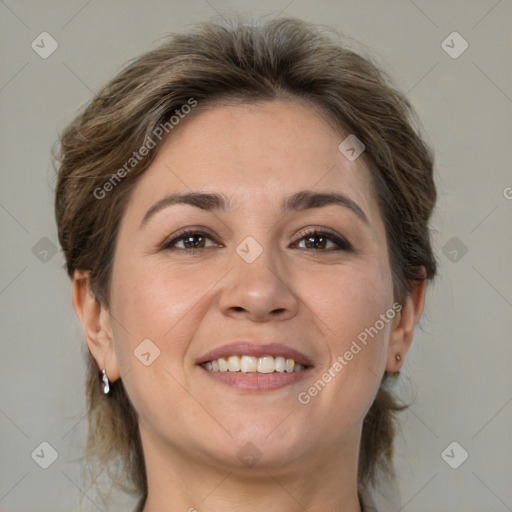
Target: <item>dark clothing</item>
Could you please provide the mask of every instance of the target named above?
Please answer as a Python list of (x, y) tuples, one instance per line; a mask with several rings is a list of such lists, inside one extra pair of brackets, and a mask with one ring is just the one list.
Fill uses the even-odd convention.
[[(360, 489), (358, 494), (361, 505), (362, 512), (378, 512), (376, 506), (370, 493), (363, 489)], [(137, 503), (136, 507), (133, 510), (133, 512), (142, 512), (145, 504), (145, 498), (146, 497), (142, 496)]]

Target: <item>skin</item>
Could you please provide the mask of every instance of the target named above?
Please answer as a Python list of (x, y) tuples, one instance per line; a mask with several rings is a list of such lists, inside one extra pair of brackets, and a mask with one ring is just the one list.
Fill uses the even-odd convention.
[[(317, 395), (304, 405), (296, 399), (326, 372), (339, 355), (344, 355), (358, 335), (377, 321), (395, 302), (384, 227), (363, 157), (351, 162), (337, 149), (343, 138), (313, 107), (291, 100), (199, 108), (179, 125), (135, 187), (121, 222), (115, 254), (109, 310), (94, 300), (86, 272), (75, 272), (73, 302), (94, 359), (113, 381), (121, 377), (137, 412), (148, 476), (148, 498), (144, 511), (184, 510), (213, 511), (361, 511), (357, 495), (357, 460), (363, 419), (375, 396), (384, 370), (397, 371), (403, 362), (423, 307), (425, 283), (420, 283), (404, 301), (402, 310), (379, 331)], [(315, 366), (301, 381), (270, 392), (245, 392), (215, 381), (195, 363), (207, 351), (239, 339), (279, 341), (310, 355)], [(280, 201), (301, 190), (344, 193), (363, 210), (367, 224), (350, 209), (334, 205), (281, 214)], [(219, 192), (229, 198), (232, 210), (210, 211), (183, 204), (167, 206), (139, 227), (147, 210), (168, 193), (193, 191)], [(171, 249), (159, 249), (165, 240), (187, 226), (207, 229), (212, 238), (193, 239), (201, 247), (184, 254), (184, 239)], [(340, 250), (334, 241), (316, 238), (313, 245), (300, 232), (305, 228), (329, 229), (347, 239), (354, 250)], [(160, 349), (160, 356), (146, 367), (132, 353), (148, 337)], [(249, 264), (235, 250), (248, 235), (255, 239), (264, 252)], [(262, 456), (255, 466), (247, 468), (236, 455), (250, 441)]]

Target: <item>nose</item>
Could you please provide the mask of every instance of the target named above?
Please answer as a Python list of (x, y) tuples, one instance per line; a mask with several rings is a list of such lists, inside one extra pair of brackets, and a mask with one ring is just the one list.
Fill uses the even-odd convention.
[(299, 309), (299, 301), (293, 290), (293, 283), (289, 283), (289, 274), (283, 268), (282, 263), (270, 258), (266, 249), (255, 260), (249, 263), (242, 258), (236, 251), (233, 256), (233, 268), (226, 277), (226, 281), (219, 300), (219, 306), (223, 314), (236, 318), (244, 317), (255, 322), (280, 321), (292, 318), (296, 315)]

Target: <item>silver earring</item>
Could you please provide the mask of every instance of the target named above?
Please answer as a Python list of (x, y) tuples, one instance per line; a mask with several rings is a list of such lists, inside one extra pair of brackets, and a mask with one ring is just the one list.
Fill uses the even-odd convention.
[(101, 376), (103, 388), (103, 393), (107, 396), (110, 390), (110, 383), (108, 378), (106, 374), (106, 370), (104, 369), (102, 370), (101, 371)]

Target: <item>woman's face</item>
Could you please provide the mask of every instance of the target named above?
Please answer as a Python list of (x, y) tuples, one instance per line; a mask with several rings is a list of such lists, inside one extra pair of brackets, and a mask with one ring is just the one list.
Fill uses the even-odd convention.
[[(190, 460), (239, 467), (255, 465), (275, 468), (343, 456), (356, 459), (362, 421), (375, 396), (387, 362), (390, 337), (400, 315), (395, 312), (384, 225), (378, 209), (368, 170), (361, 157), (352, 162), (337, 148), (343, 140), (315, 110), (298, 102), (272, 101), (249, 105), (219, 106), (197, 111), (176, 127), (134, 189), (119, 229), (111, 286), (111, 324), (114, 352), (104, 363), (112, 380), (120, 375), (138, 414), (145, 454), (186, 455)], [(292, 361), (308, 366), (291, 373)], [(240, 363), (245, 371), (235, 371)]]

